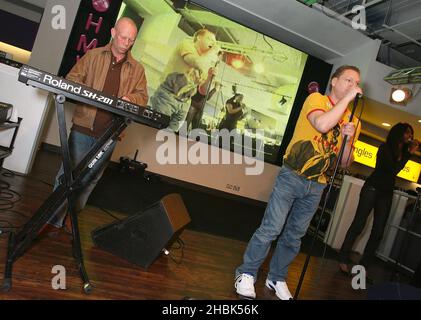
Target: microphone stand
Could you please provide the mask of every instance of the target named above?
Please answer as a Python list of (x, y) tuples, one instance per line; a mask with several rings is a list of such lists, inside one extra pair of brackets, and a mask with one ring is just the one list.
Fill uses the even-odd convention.
[[(327, 204), (331, 194), (331, 190), (336, 177), (340, 162), (342, 161), (343, 156), (345, 147), (348, 141), (348, 137), (349, 136), (345, 135), (340, 149), (334, 169), (333, 175), (332, 175), (329, 183), (328, 190), (325, 197), (322, 209), (313, 238), (311, 244), (310, 248), (307, 254), (306, 258), (300, 277), (294, 296), (294, 301), (298, 298), (301, 288), (310, 260), (312, 251), (313, 251), (318, 233), (320, 228), (321, 222), (326, 209)], [(353, 106), (349, 120), (351, 123), (357, 106), (358, 104), (358, 100), (362, 96), (358, 93), (353, 102)]]

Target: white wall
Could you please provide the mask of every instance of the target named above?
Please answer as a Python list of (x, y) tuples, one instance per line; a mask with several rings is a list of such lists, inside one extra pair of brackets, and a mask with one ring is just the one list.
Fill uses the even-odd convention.
[[(51, 73), (57, 74), (64, 54), (71, 31), (77, 12), (81, 0), (74, 0), (70, 1), (66, 0), (48, 0), (45, 9), (39, 28), (38, 32), (32, 51), (31, 57), (29, 63), (32, 66)], [(66, 25), (65, 29), (54, 29), (51, 22), (55, 15), (52, 12), (52, 8), (57, 5), (61, 5), (65, 8), (66, 20)]]
[[(15, 144), (15, 148), (12, 154), (4, 162), (4, 167), (18, 172), (26, 174), (30, 172), (33, 160), (37, 150), (45, 121), (50, 100), (46, 91), (41, 90), (26, 86), (18, 81), (18, 69), (10, 67), (6, 65), (0, 65), (0, 85), (2, 89), (0, 93), (0, 101), (7, 102), (13, 104), (18, 116), (23, 118)], [(67, 1), (49, 0), (46, 5), (44, 14), (42, 18), (29, 63), (28, 64), (46, 71), (54, 73), (58, 71), (79, 4), (81, 0)], [(51, 8), (55, 5), (63, 5), (66, 11), (66, 18), (67, 24), (65, 30), (57, 30), (52, 28), (51, 23), (53, 16)], [(0, 135), (0, 142), (4, 145), (8, 145), (12, 133), (3, 131)]]
[[(23, 174), (29, 173), (36, 152), (39, 135), (42, 129), (42, 125), (46, 112), (46, 102), (48, 97), (46, 92), (27, 86), (22, 83), (17, 81), (19, 69), (4, 64), (0, 64), (0, 88), (4, 88), (0, 93), (0, 101), (12, 104), (16, 113), (15, 118), (19, 117), (23, 118), (15, 143), (15, 147), (11, 155), (4, 160), (3, 167)], [(0, 145), (7, 147), (10, 145), (13, 129), (3, 130), (0, 130)]]
[[(328, 63), (333, 64), (332, 73), (338, 67), (345, 64), (350, 65), (354, 65), (360, 68), (361, 73), (360, 75), (361, 79), (364, 89), (368, 89), (370, 84), (365, 81), (369, 73), (369, 68), (371, 64), (375, 61), (377, 53), (381, 43), (379, 40), (375, 40), (368, 42), (361, 46), (355, 47), (352, 51), (345, 55), (341, 57), (329, 60)], [(367, 93), (364, 91), (365, 95)]]
[[(77, 12), (81, 0), (74, 0), (70, 1), (64, 0), (48, 0), (35, 42), (29, 63), (29, 65), (54, 74), (58, 73), (67, 44)], [(55, 145), (60, 145), (59, 139), (57, 119), (55, 108), (51, 99), (48, 109), (48, 114), (45, 120), (45, 128), (42, 133), (41, 141)], [(53, 29), (51, 23), (53, 17), (52, 8), (57, 5), (64, 5), (66, 16), (66, 29)], [(66, 120), (69, 128), (71, 121), (71, 117), (73, 113), (74, 107), (67, 102), (65, 110)]]

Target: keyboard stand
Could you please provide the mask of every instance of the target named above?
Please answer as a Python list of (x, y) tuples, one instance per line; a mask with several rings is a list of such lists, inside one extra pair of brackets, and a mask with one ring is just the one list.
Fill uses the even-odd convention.
[(92, 288), (84, 265), (78, 223), (77, 213), (75, 211), (74, 202), (78, 191), (89, 183), (95, 175), (92, 175), (84, 180), (84, 179), (97, 166), (97, 161), (118, 137), (131, 121), (130, 119), (120, 116), (116, 116), (114, 120), (97, 142), (90, 150), (86, 156), (72, 170), (68, 145), (66, 124), (63, 104), (66, 99), (64, 95), (60, 94), (55, 94), (55, 105), (58, 119), (62, 158), (64, 173), (60, 178), (61, 184), (49, 196), (31, 218), (22, 228), (18, 233), (11, 232), (9, 238), (8, 249), (3, 282), (1, 290), (5, 292), (9, 291), (12, 286), (12, 271), (13, 263), (26, 252), (32, 242), (37, 236), (42, 227), (46, 224), (60, 206), (67, 200), (68, 205), (67, 210), (72, 222), (72, 250), (73, 256), (76, 260), (83, 283), (83, 289), (85, 293), (89, 294)]

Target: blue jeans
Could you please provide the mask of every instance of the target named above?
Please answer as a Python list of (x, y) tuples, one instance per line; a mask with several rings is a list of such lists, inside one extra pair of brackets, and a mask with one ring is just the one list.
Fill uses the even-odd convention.
[(274, 281), (285, 281), (288, 271), (288, 267), (298, 253), (301, 245), (301, 239), (305, 234), (313, 216), (317, 209), (325, 184), (321, 184), (317, 182), (309, 180), (302, 176), (300, 176), (285, 166), (283, 166), (276, 180), (275, 185), (269, 200), (261, 225), (255, 232), (249, 242), (243, 257), (243, 264), (236, 269), (236, 276), (242, 273), (246, 273), (252, 275), (256, 280), (259, 268), (264, 261), (269, 251), (272, 242), (279, 236), (276, 247), (271, 260), (269, 273), (267, 279)]
[[(115, 147), (117, 141), (114, 141), (91, 170), (84, 178), (81, 183), (85, 184), (89, 179), (93, 179), (85, 187), (78, 191), (75, 200), (75, 211), (78, 212), (84, 208), (89, 197), (103, 173)], [(92, 137), (73, 130), (71, 130), (68, 140), (72, 170), (81, 161), (91, 148), (98, 140), (98, 138)], [(65, 201), (56, 211), (47, 223), (60, 227), (63, 226), (64, 219), (67, 213), (67, 201)], [(56, 176), (55, 180), (54, 191), (60, 184), (60, 178), (64, 171), (63, 165), (61, 165), (60, 169)]]

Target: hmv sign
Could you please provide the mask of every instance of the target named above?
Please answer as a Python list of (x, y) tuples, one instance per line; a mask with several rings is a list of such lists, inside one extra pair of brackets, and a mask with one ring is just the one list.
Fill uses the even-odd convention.
[(81, 0), (81, 2), (76, 17), (65, 52), (59, 72), (58, 76), (65, 76), (73, 66), (88, 50), (106, 45), (110, 40), (111, 35), (110, 30), (114, 25), (123, 0)]

